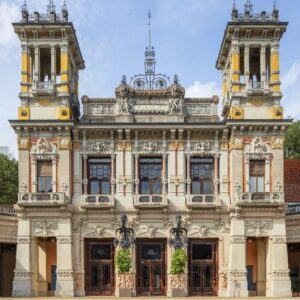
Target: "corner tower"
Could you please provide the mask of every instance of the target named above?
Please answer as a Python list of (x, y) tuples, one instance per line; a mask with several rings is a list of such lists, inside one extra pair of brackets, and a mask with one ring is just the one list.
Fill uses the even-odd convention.
[(225, 119), (283, 119), (283, 110), (280, 104), (282, 96), (280, 86), (279, 47), (281, 38), (286, 30), (288, 23), (279, 21), (279, 12), (274, 3), (273, 12), (268, 14), (265, 10), (260, 13), (253, 13), (253, 7), (250, 0), (247, 0), (243, 13), (239, 13), (235, 3), (232, 10), (232, 20), (227, 24), (217, 62), (216, 67), (223, 72), (223, 97), (222, 114)]
[(68, 21), (68, 12), (66, 4), (63, 5), (61, 13), (56, 13), (55, 5), (53, 4), (53, 0), (49, 0), (46, 13), (33, 12), (33, 14), (29, 13), (25, 2), (22, 8), (22, 17), (21, 21), (13, 24), (14, 29), (21, 42), (22, 53), (21, 88), (19, 96), (21, 100), (21, 104), (18, 115), (19, 120), (39, 120), (43, 119), (52, 120), (65, 120), (78, 119), (80, 113), (78, 97), (78, 71), (84, 69), (84, 63), (74, 28), (72, 23)]

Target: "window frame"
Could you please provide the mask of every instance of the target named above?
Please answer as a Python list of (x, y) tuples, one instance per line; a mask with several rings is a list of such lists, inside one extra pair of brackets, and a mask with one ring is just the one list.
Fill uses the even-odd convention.
[[(37, 169), (36, 175), (37, 179), (37, 193), (45, 194), (52, 193), (53, 191), (53, 162), (50, 160), (46, 160), (46, 159), (44, 160), (38, 160), (36, 165)], [(51, 176), (39, 176), (39, 165), (44, 163), (44, 164), (46, 163), (50, 165), (51, 172)], [(47, 190), (47, 180), (50, 180), (50, 190)], [(43, 189), (40, 189), (40, 182), (42, 182)], [(42, 181), (39, 180), (42, 179)]]
[[(255, 160), (253, 159), (249, 161), (249, 192), (252, 193), (264, 193), (266, 188), (265, 187), (266, 169), (266, 161), (261, 159), (259, 160)], [(251, 175), (252, 171), (252, 164), (257, 162), (262, 163), (263, 167), (263, 176), (259, 175)], [(252, 179), (253, 178), (254, 180), (254, 186), (252, 183), (251, 185)], [(262, 179), (262, 183), (261, 183), (258, 181)], [(262, 187), (262, 190), (259, 188)]]

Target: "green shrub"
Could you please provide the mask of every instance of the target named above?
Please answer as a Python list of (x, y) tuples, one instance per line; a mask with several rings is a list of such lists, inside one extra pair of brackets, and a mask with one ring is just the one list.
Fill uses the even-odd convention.
[(174, 275), (181, 273), (182, 273), (185, 271), (185, 267), (187, 259), (187, 256), (184, 250), (182, 249), (176, 249), (171, 258), (171, 274)]
[(131, 265), (131, 253), (129, 249), (121, 249), (117, 251), (115, 257), (115, 262), (117, 270), (120, 273), (127, 273), (130, 271)]

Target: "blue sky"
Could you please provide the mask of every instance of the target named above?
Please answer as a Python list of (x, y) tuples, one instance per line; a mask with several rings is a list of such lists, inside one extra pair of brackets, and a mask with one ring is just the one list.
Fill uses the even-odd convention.
[[(144, 49), (147, 43), (147, 14), (150, 7), (152, 14), (152, 42), (156, 49), (157, 71), (164, 73), (171, 77), (175, 74), (179, 75), (181, 84), (186, 88), (187, 95), (204, 97), (220, 93), (221, 79), (221, 73), (214, 68), (226, 23), (230, 18), (233, 0), (77, 0), (67, 0), (69, 11), (69, 19), (74, 23), (83, 55), (86, 63), (86, 69), (80, 73), (80, 95), (87, 95), (91, 97), (105, 97), (114, 96), (114, 89), (119, 83), (123, 74), (129, 78), (136, 73), (143, 72)], [(11, 22), (20, 20), (20, 7), (24, 0), (0, 0), (0, 89), (1, 93), (0, 108), (0, 120), (1, 136), (0, 145), (8, 145), (16, 156), (16, 138), (7, 120), (17, 118), (17, 109), (20, 103), (18, 98), (20, 77), (20, 47), (19, 42), (14, 33)], [(281, 75), (284, 98), (282, 103), (286, 110), (286, 115), (300, 119), (300, 103), (298, 98), (300, 87), (300, 20), (299, 16), (300, 6), (300, 0), (277, 0), (281, 21), (289, 21), (288, 30), (281, 42)], [(274, 0), (252, 0), (254, 12), (271, 11)], [(27, 0), (28, 7), (31, 12), (37, 10), (41, 12), (46, 12), (47, 0)], [(241, 12), (246, 0), (237, 0), (237, 6)], [(63, 0), (54, 0), (58, 11), (61, 7)]]

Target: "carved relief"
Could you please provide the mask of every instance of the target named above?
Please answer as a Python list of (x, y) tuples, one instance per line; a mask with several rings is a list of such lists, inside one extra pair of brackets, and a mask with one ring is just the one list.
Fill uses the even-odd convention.
[(210, 228), (206, 227), (208, 226), (202, 225), (201, 226), (195, 225), (197, 226), (192, 226), (190, 229), (189, 237), (190, 236), (196, 236), (205, 237), (209, 234)]
[(190, 115), (209, 115), (210, 113), (210, 104), (186, 104), (186, 112)]
[(271, 140), (271, 145), (272, 149), (283, 149), (284, 143), (284, 138), (282, 137), (272, 137)]
[(171, 177), (170, 179), (170, 183), (176, 184), (175, 185), (175, 186), (179, 186), (180, 184), (185, 183), (185, 179), (182, 177)]
[(245, 243), (245, 237), (243, 236), (234, 236), (230, 238), (230, 243), (233, 244), (241, 244)]
[(263, 221), (259, 220), (256, 220), (252, 221), (246, 221), (246, 231), (249, 236), (254, 235), (258, 237), (260, 236), (267, 235), (269, 230), (271, 230), (273, 225), (272, 220)]
[(70, 150), (72, 149), (72, 145), (71, 138), (69, 137), (60, 137), (62, 138), (58, 138), (58, 149), (61, 150)]
[(108, 228), (98, 225), (97, 226), (93, 226), (85, 228), (84, 230), (84, 234), (85, 236), (98, 237), (96, 238), (110, 237), (114, 236), (112, 230), (114, 229), (112, 228)]
[(150, 152), (157, 151), (158, 149), (158, 143), (154, 141), (145, 141), (143, 146), (143, 150), (146, 152)]
[(237, 150), (242, 149), (244, 148), (244, 144), (243, 137), (231, 137), (229, 144), (229, 148), (231, 149), (235, 149)]
[(221, 272), (221, 288), (224, 290), (226, 290), (228, 285), (228, 279), (227, 272)]
[(90, 113), (92, 116), (103, 115), (114, 115), (115, 111), (114, 104), (90, 104)]
[(41, 138), (37, 140), (36, 144), (33, 145), (31, 149), (31, 154), (54, 154), (58, 151), (57, 150), (55, 146), (55, 145), (50, 142), (45, 138)]
[(125, 188), (128, 184), (132, 183), (132, 179), (129, 177), (128, 177), (124, 176), (126, 177), (120, 176), (118, 178), (118, 183), (121, 183)]
[(27, 137), (18, 137), (18, 149), (21, 150), (29, 150), (29, 144), (30, 146), (29, 138)]
[(125, 151), (123, 150), (127, 151), (130, 151), (131, 149), (131, 142), (119, 142), (117, 145), (117, 150), (120, 151)]
[(149, 226), (145, 225), (141, 225), (140, 227), (139, 225), (137, 232), (137, 236), (142, 237), (147, 237), (151, 238), (156, 237), (160, 237), (164, 236), (163, 232), (161, 227), (156, 227), (152, 225)]
[(183, 142), (179, 141), (174, 141), (170, 142), (169, 146), (169, 150), (182, 150), (184, 149)]
[(131, 87), (126, 83), (126, 79), (124, 76), (121, 83), (116, 89), (117, 105), (117, 109), (119, 114), (131, 114), (133, 107), (132, 101), (131, 99), (133, 95), (133, 91)]
[(54, 234), (54, 232), (57, 228), (57, 221), (51, 221), (53, 222), (45, 221), (36, 221), (34, 222), (33, 223), (33, 228), (34, 234), (38, 236), (42, 236), (46, 237), (50, 234)]
[(185, 90), (179, 83), (177, 75), (176, 77), (175, 75), (174, 82), (169, 88), (170, 95), (169, 102), (169, 114), (182, 114), (183, 110), (183, 100), (185, 92)]
[(61, 244), (71, 244), (71, 238), (69, 237), (59, 237), (58, 239), (58, 243)]
[(87, 153), (104, 153), (113, 151), (111, 141), (87, 141), (86, 150)]
[(134, 288), (134, 274), (130, 273), (117, 273), (116, 276), (117, 288), (132, 289)]

